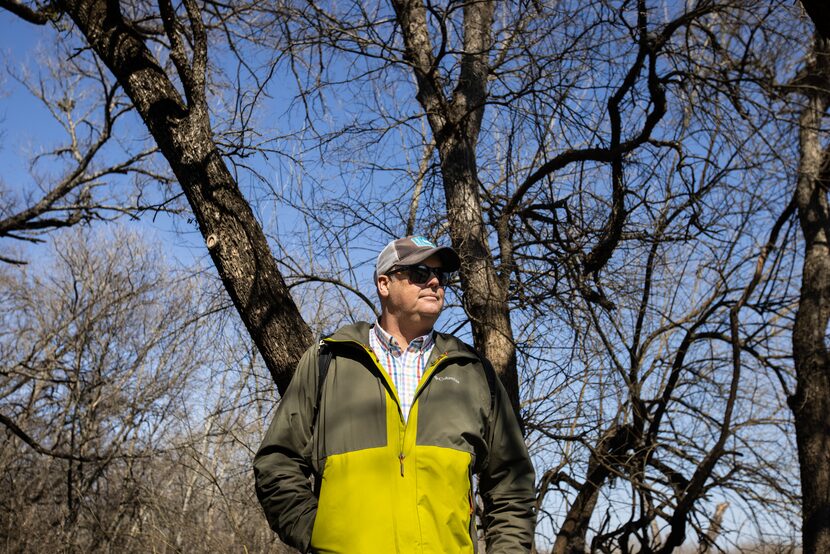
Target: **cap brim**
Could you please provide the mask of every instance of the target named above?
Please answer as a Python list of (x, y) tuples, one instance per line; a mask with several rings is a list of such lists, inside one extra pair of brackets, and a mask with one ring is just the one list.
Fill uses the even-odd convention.
[(425, 250), (420, 250), (405, 257), (399, 260), (395, 265), (414, 265), (419, 263), (434, 255), (440, 259), (441, 263), (441, 268), (446, 271), (451, 272), (457, 271), (460, 267), (460, 260), (457, 254), (452, 248), (444, 246)]

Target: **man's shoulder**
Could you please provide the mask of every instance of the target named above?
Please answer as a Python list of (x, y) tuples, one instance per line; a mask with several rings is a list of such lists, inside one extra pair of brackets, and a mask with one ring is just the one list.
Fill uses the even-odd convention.
[(323, 335), (323, 338), (333, 341), (355, 341), (364, 344), (368, 343), (369, 335), (369, 330), (372, 328), (370, 323), (361, 321), (341, 327), (331, 334)]
[(324, 333), (318, 336), (318, 340), (308, 347), (302, 359), (298, 364), (298, 370), (310, 371), (314, 368), (319, 368), (321, 364), (327, 366), (334, 355), (340, 355), (352, 351), (351, 349), (338, 347), (338, 343), (355, 342), (361, 344), (368, 344), (368, 335), (372, 325), (363, 321), (341, 327), (331, 334)]
[(449, 356), (456, 360), (465, 358), (472, 361), (472, 365), (466, 367), (473, 367), (477, 368), (477, 372), (486, 383), (490, 398), (490, 410), (492, 411), (495, 404), (497, 384), (498, 379), (492, 364), (479, 352), (472, 346), (452, 335), (443, 333), (436, 333), (436, 347)]
[(472, 356), (480, 360), (482, 357), (472, 346), (451, 334), (438, 332), (436, 330), (435, 335), (435, 344), (439, 351), (449, 354), (460, 354), (468, 356)]

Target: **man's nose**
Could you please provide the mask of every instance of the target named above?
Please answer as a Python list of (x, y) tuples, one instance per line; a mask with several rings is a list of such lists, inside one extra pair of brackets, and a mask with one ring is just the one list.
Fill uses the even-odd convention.
[(431, 271), (428, 279), (426, 285), (431, 288), (438, 288), (440, 285), (440, 281), (435, 271)]

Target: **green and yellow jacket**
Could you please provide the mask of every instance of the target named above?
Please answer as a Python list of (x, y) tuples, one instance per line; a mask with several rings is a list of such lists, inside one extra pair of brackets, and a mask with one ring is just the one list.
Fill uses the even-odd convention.
[[(453, 337), (439, 333), (407, 419), (403, 417), (394, 384), (368, 345), (369, 324), (360, 323), (345, 327), (325, 340), (334, 356), (322, 386), (320, 406), (316, 406), (319, 376), (317, 360), (319, 345), (306, 351), (254, 460), (257, 494), (270, 524), (284, 542), (304, 552), (362, 554), (387, 553), (473, 553), (477, 551), (473, 475), (478, 475), (480, 492), (484, 502), (484, 523), (488, 554), (529, 552), (534, 529), (534, 473), (520, 429), (503, 387), (497, 379), (488, 379), (483, 364), (471, 348)], [(308, 477), (315, 477), (314, 491)]]

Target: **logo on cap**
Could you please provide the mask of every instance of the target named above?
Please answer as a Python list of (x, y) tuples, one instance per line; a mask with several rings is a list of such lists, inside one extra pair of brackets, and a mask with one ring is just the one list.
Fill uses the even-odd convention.
[(436, 248), (436, 245), (426, 238), (422, 236), (414, 236), (410, 239), (416, 246), (421, 247), (427, 247)]

